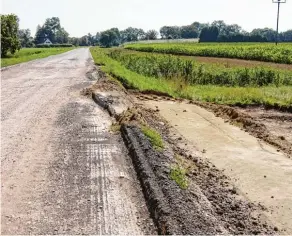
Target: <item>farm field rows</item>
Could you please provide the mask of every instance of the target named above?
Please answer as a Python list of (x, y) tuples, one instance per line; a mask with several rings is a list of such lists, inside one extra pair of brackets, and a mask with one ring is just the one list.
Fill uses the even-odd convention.
[(68, 47), (66, 48), (24, 48), (17, 52), (13, 55), (9, 55), (5, 58), (1, 58), (1, 67), (4, 67), (16, 64), (33, 60), (47, 57), (51, 55), (54, 55), (66, 52), (73, 49)]
[(215, 57), (232, 58), (270, 62), (289, 64), (292, 64), (292, 43), (284, 43), (277, 46), (273, 44), (269, 43), (178, 43), (152, 44), (138, 43), (136, 44), (129, 44), (124, 46), (125, 48), (133, 50), (148, 52), (155, 52), (171, 54), (196, 56)]
[(96, 63), (104, 65), (101, 69), (122, 81), (124, 85), (143, 91), (154, 91), (168, 94), (174, 97), (186, 98), (201, 101), (214, 102), (219, 104), (240, 105), (261, 105), (290, 108), (292, 103), (292, 71), (274, 69), (269, 67), (241, 68), (227, 68), (223, 65), (217, 65), (205, 63), (200, 63), (177, 56), (161, 55), (153, 53), (150, 55), (146, 53), (136, 52), (129, 52), (128, 50), (114, 49), (103, 49), (96, 47), (91, 49), (92, 54)]

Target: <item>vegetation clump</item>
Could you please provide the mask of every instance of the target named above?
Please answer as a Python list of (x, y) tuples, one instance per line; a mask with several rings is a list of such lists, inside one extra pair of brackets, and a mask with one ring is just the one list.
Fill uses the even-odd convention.
[(175, 165), (171, 168), (170, 173), (170, 179), (175, 181), (179, 186), (182, 189), (187, 189), (188, 185), (188, 181), (186, 175), (186, 170), (182, 167), (178, 165)]
[(143, 133), (150, 141), (153, 146), (159, 150), (162, 150), (164, 148), (164, 144), (161, 136), (158, 132), (153, 129), (152, 129), (149, 127), (144, 125), (140, 127)]

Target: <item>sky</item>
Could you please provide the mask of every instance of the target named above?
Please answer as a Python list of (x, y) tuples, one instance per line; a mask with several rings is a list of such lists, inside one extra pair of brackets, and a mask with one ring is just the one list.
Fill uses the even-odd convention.
[[(55, 17), (60, 17), (61, 25), (69, 33), (71, 37), (80, 37), (89, 33), (93, 34), (113, 27), (117, 27), (121, 30), (130, 26), (144, 29), (145, 30), (153, 29), (158, 30), (165, 25), (187, 25), (197, 21), (203, 23), (210, 23), (216, 20), (223, 20), (229, 24), (239, 24), (245, 31), (250, 31), (255, 28), (276, 28), (277, 4), (273, 4), (271, 0), (48, 0), (44, 1), (40, 0), (1, 0), (1, 14), (15, 13), (20, 19), (20, 28), (23, 29), (29, 28), (34, 36), (38, 24), (42, 25), (46, 18)], [(280, 13), (280, 20), (279, 31), (285, 31), (292, 28), (292, 0), (287, 0), (287, 4), (281, 4)]]

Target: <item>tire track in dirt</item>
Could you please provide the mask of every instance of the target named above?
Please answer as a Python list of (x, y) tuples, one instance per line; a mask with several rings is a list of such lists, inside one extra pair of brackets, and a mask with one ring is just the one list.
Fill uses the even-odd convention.
[[(130, 159), (124, 153), (123, 145), (118, 135), (109, 134), (108, 129), (111, 123), (110, 119), (107, 114), (99, 108), (91, 101), (84, 102), (80, 100), (75, 103), (71, 103), (61, 111), (57, 124), (61, 131), (55, 139), (54, 149), (56, 150), (56, 154), (59, 158), (54, 162), (50, 171), (50, 188), (45, 192), (53, 194), (45, 194), (46, 205), (50, 206), (45, 213), (47, 220), (41, 223), (45, 225), (45, 232), (61, 234), (67, 233), (72, 234), (80, 233), (87, 234), (136, 234), (153, 233), (150, 229), (152, 224), (148, 217), (146, 208), (140, 188), (133, 171)], [(61, 196), (60, 202), (55, 203), (52, 199), (58, 198)], [(144, 227), (139, 227), (142, 219)], [(54, 228), (59, 229), (50, 232)]]
[(2, 108), (1, 147), (1, 234), (83, 234), (156, 234), (134, 172), (119, 137), (108, 132), (111, 122), (110, 117), (91, 100), (80, 95), (80, 91), (93, 83), (85, 76), (95, 68), (88, 48), (82, 48), (58, 55), (11, 67), (2, 71), (1, 104)]

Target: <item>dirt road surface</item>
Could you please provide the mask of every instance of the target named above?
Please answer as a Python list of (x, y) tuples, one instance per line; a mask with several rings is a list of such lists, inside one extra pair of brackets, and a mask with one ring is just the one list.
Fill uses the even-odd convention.
[(109, 132), (111, 121), (107, 113), (101, 109), (90, 99), (80, 95), (80, 91), (94, 82), (87, 78), (86, 74), (93, 70), (93, 62), (88, 48), (81, 48), (59, 55), (14, 66), (2, 71), (1, 100), (1, 191), (1, 233), (22, 235), (29, 234), (155, 234), (141, 191), (129, 158), (119, 137)]
[(161, 116), (167, 120), (174, 129), (172, 136), (177, 142), (178, 134), (184, 136), (197, 150), (204, 157), (209, 159), (218, 168), (224, 171), (226, 175), (231, 177), (239, 193), (255, 203), (260, 203), (268, 210), (264, 213), (270, 221), (286, 234), (292, 234), (292, 161), (284, 154), (275, 148), (254, 137), (243, 131), (238, 127), (225, 123), (223, 119), (217, 117), (212, 113), (202, 108), (192, 104), (174, 102), (170, 101), (159, 101), (149, 100), (142, 103), (152, 109), (158, 109)]

